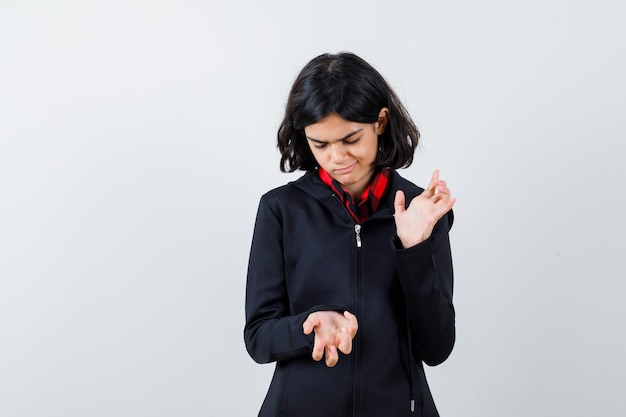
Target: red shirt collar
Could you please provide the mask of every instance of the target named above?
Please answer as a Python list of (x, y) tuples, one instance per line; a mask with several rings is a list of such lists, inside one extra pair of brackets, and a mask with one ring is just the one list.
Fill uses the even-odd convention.
[(387, 192), (389, 184), (389, 170), (386, 168), (382, 168), (373, 175), (371, 180), (361, 195), (358, 202), (355, 203), (350, 193), (344, 189), (338, 181), (333, 178), (330, 174), (320, 167), (318, 170), (319, 177), (338, 197), (341, 202), (346, 208), (353, 219), (358, 223), (362, 223), (371, 215), (376, 211), (381, 200)]

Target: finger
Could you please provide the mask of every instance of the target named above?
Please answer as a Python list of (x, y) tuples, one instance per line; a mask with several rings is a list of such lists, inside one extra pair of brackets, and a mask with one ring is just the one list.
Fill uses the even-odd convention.
[(308, 335), (313, 331), (314, 327), (319, 326), (320, 324), (319, 319), (317, 314), (311, 312), (303, 324), (303, 331), (305, 335)]
[(452, 209), (456, 201), (456, 198), (451, 198), (447, 201), (446, 208), (446, 213)]
[(435, 203), (436, 208), (437, 207), (442, 206), (446, 206), (450, 199), (451, 198), (449, 194), (441, 194), (440, 193), (439, 198)]
[(315, 361), (319, 361), (322, 359), (324, 351), (324, 346), (321, 342), (320, 340), (321, 339), (316, 336), (315, 338), (314, 345), (312, 353), (312, 357)]
[(394, 204), (394, 210), (395, 214), (399, 214), (404, 212), (405, 210), (405, 196), (402, 190), (398, 190), (395, 195)]
[(346, 327), (351, 338), (354, 338), (357, 332), (358, 328), (358, 321), (355, 315), (349, 312), (350, 311), (345, 311), (344, 314), (349, 323)]
[(439, 171), (435, 170), (428, 185), (424, 191), (422, 192), (421, 196), (428, 198), (432, 197), (435, 193), (436, 188), (439, 180), (438, 179)]
[(435, 205), (438, 209), (441, 206), (447, 206), (452, 200), (456, 201), (456, 198), (451, 197), (451, 195), (449, 194), (442, 194), (441, 193), (440, 198), (435, 204)]
[(327, 347), (326, 352), (326, 365), (329, 367), (334, 367), (338, 361), (338, 355), (337, 348), (333, 345), (331, 345)]
[(429, 190), (433, 189), (433, 193), (435, 187), (439, 181), (439, 170), (437, 169), (436, 168), (433, 172), (430, 182), (427, 188)]
[(436, 216), (437, 221), (450, 211), (454, 205), (456, 201), (456, 198), (450, 198), (448, 199), (443, 199), (441, 200), (435, 205), (436, 209)]
[(447, 185), (448, 184), (444, 181), (439, 181), (435, 184), (435, 188), (436, 192), (445, 192), (445, 190), (448, 190)]
[(450, 194), (450, 189), (444, 186), (437, 186), (436, 191), (439, 194)]
[(344, 328), (341, 329), (340, 338), (340, 342), (338, 346), (339, 351), (340, 351), (345, 354), (350, 354), (352, 349), (352, 338), (350, 334), (348, 329), (344, 327)]
[(450, 193), (448, 192), (439, 192), (435, 195), (439, 198), (434, 200), (435, 202), (435, 203), (441, 200), (448, 201), (450, 198)]

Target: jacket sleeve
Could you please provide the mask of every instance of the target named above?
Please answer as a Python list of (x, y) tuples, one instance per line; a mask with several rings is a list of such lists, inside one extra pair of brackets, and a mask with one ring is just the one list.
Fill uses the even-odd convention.
[(399, 279), (405, 296), (412, 350), (414, 355), (430, 366), (434, 366), (445, 361), (451, 352), (455, 342), (455, 313), (452, 301), (453, 285), (453, 271), (449, 237), (448, 233), (453, 221), (453, 214), (451, 210), (447, 215), (442, 217), (435, 226), (430, 238), (410, 248), (403, 249), (397, 238), (394, 242)]
[(246, 322), (244, 330), (244, 339), (248, 353), (257, 363), (265, 363), (287, 359), (311, 353), (314, 335), (305, 336), (303, 332), (302, 325), (310, 312), (305, 312), (295, 315), (290, 315), (288, 292), (285, 275), (285, 263), (284, 259), (282, 221), (276, 198), (263, 197), (260, 202), (255, 225), (248, 267), (245, 308), (246, 312)]

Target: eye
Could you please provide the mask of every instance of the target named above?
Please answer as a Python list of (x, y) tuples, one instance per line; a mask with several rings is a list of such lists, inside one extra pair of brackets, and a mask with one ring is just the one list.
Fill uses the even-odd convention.
[(348, 145), (351, 145), (357, 143), (360, 139), (360, 137), (352, 140), (345, 140), (344, 143)]
[(317, 149), (322, 149), (327, 145), (325, 144), (317, 144), (313, 146)]

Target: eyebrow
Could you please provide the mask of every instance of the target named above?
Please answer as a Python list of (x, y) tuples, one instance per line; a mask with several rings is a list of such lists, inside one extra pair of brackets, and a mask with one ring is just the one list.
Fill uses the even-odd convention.
[[(345, 135), (337, 140), (338, 141), (343, 141), (360, 132), (364, 129), (363, 128), (359, 128), (359, 129), (353, 131)], [(327, 143), (327, 141), (325, 141), (313, 138), (313, 137), (306, 136), (307, 139), (314, 142), (321, 143)]]

